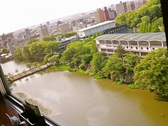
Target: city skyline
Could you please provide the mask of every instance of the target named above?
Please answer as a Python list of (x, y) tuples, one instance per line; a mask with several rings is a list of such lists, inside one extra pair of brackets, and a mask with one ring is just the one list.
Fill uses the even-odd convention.
[[(36, 1), (30, 0), (29, 1), (25, 0), (14, 0), (16, 1), (10, 0), (1, 1), (3, 6), (0, 9), (1, 17), (4, 17), (1, 19), (0, 26), (0, 35), (4, 33), (5, 34), (16, 31), (17, 30), (40, 24), (40, 23), (50, 21), (56, 19), (57, 19), (75, 14), (85, 12), (96, 10), (98, 8), (102, 8), (106, 6), (110, 6), (112, 4), (116, 4), (120, 3), (121, 0), (101, 0), (94, 2), (96, 1), (91, 1), (87, 0), (83, 1), (79, 1), (73, 0), (69, 1), (65, 0), (60, 1), (57, 3), (53, 0), (45, 0), (41, 1), (37, 0)], [(124, 3), (126, 0), (123, 0)], [(131, 0), (127, 0), (128, 1), (130, 1)]]

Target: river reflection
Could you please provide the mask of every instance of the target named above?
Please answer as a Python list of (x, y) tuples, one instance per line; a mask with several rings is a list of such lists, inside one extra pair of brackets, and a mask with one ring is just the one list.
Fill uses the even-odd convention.
[[(23, 78), (23, 79), (15, 82), (15, 85), (12, 86), (12, 93), (23, 99), (28, 99), (38, 103), (38, 106), (41, 106), (43, 113), (49, 116), (53, 120), (63, 126), (97, 126), (101, 125), (106, 126), (167, 126), (168, 122), (168, 102), (161, 101), (155, 100), (156, 95), (153, 93), (141, 90), (136, 90), (130, 89), (125, 85), (114, 85), (111, 80), (103, 79), (97, 80), (89, 76), (66, 71), (60, 71), (43, 74), (36, 74), (32, 77)], [(160, 117), (161, 113), (164, 113), (165, 117)], [(51, 110), (55, 111), (53, 114)]]

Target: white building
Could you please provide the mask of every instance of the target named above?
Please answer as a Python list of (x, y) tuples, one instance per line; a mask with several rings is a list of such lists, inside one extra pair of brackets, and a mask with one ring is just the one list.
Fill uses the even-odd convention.
[(115, 27), (115, 23), (114, 20), (112, 21), (107, 21), (94, 25), (93, 25), (89, 27), (84, 28), (77, 31), (77, 33), (80, 38), (84, 38), (97, 33), (104, 31), (108, 29), (110, 29), (114, 27)]
[(123, 48), (124, 46), (125, 51), (130, 52), (134, 52), (132, 53), (138, 54), (143, 57), (144, 56), (150, 52), (159, 48), (165, 48), (167, 47), (166, 42), (165, 33), (163, 32), (159, 32), (155, 33), (131, 33), (111, 34), (107, 34), (100, 36), (96, 38), (95, 38), (98, 50), (101, 52), (104, 52), (110, 55), (115, 53), (118, 46), (121, 45)]

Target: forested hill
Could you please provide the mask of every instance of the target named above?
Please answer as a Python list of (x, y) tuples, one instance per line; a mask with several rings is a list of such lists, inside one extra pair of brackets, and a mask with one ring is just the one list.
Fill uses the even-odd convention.
[(127, 25), (131, 31), (135, 26), (137, 28), (137, 32), (145, 33), (146, 32), (160, 32), (164, 31), (164, 28), (162, 14), (160, 0), (148, 0), (148, 2), (140, 8), (136, 10), (128, 12), (124, 14), (118, 15), (115, 20), (116, 25), (127, 24)]

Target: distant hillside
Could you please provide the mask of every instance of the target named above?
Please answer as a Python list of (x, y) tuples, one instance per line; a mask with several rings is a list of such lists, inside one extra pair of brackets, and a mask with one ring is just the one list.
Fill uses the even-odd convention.
[(130, 30), (131, 28), (131, 30), (135, 27), (136, 27), (138, 32), (155, 32), (164, 31), (164, 27), (163, 23), (162, 12), (161, 7), (160, 0), (148, 0), (148, 2), (140, 8), (136, 10), (128, 12), (124, 14), (119, 15), (115, 20), (116, 25), (127, 24)]

